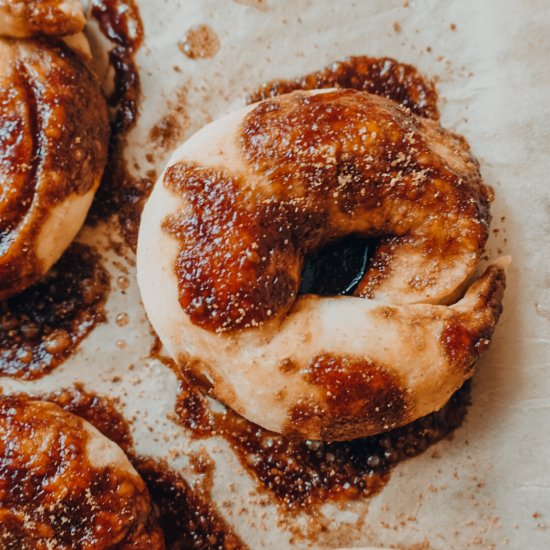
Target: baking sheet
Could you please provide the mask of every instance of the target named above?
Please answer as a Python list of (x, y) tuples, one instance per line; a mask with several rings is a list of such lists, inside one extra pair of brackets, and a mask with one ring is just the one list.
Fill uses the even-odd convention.
[[(172, 419), (178, 383), (170, 369), (148, 356), (153, 338), (140, 301), (131, 255), (124, 261), (111, 250), (112, 226), (85, 228), (79, 239), (99, 247), (113, 276), (113, 288), (107, 306), (109, 322), (96, 328), (73, 357), (41, 380), (30, 382), (0, 379), (4, 391), (48, 392), (80, 382), (96, 393), (117, 396), (132, 427), (137, 453), (165, 459), (192, 482), (194, 475), (188, 455), (204, 447), (216, 462), (212, 499), (240, 537), (253, 548), (315, 547), (366, 546), (446, 548), (548, 548), (550, 544), (550, 447), (547, 436), (550, 419), (550, 282), (549, 242), (550, 196), (546, 182), (550, 169), (550, 68), (550, 7), (547, 0), (503, 1), (397, 1), (266, 0), (260, 1), (200, 0), (140, 0), (146, 36), (139, 58), (144, 98), (138, 126), (130, 136), (128, 153), (137, 175), (152, 169), (161, 171), (172, 143), (153, 147), (149, 129), (174, 110), (180, 121), (175, 137), (184, 139), (209, 121), (243, 103), (246, 94), (270, 78), (299, 76), (350, 55), (390, 56), (411, 64), (438, 80), (443, 125), (466, 136), (481, 161), (484, 179), (494, 186), (493, 234), (486, 250), (491, 259), (505, 252), (513, 257), (503, 315), (490, 350), (481, 358), (473, 386), (472, 404), (465, 422), (450, 441), (442, 441), (424, 454), (397, 466), (384, 490), (372, 499), (323, 508), (326, 531), (321, 533), (305, 515), (284, 516), (267, 494), (260, 493), (223, 438), (194, 441)], [(188, 59), (177, 46), (190, 26), (208, 23), (219, 37), (221, 48), (212, 59)], [(296, 525), (317, 532), (313, 542), (296, 537)], [(120, 313), (128, 313), (130, 323), (121, 327), (114, 321)], [(128, 276), (131, 286), (117, 285), (118, 276)]]

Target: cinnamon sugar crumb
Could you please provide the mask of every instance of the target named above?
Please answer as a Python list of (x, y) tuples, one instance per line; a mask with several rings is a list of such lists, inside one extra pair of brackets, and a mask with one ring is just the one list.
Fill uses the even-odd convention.
[(157, 122), (150, 131), (149, 136), (151, 140), (157, 148), (166, 151), (174, 148), (182, 140), (189, 123), (189, 118), (187, 112), (187, 102), (188, 88), (185, 84), (177, 91), (175, 99), (167, 102), (168, 113)]
[(190, 59), (205, 59), (213, 57), (217, 54), (220, 49), (221, 45), (218, 35), (209, 25), (201, 24), (188, 30), (184, 38), (178, 45), (180, 51)]

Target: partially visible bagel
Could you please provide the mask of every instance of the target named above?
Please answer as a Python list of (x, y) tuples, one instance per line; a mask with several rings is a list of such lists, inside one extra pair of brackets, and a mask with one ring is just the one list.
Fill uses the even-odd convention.
[[(79, 47), (77, 52), (63, 41), (52, 38), (17, 39), (0, 38), (0, 165), (0, 300), (22, 291), (42, 277), (59, 258), (81, 228), (102, 177), (107, 158), (109, 131), (108, 109), (98, 82), (82, 53), (87, 53), (82, 45), (83, 35), (69, 37)], [(0, 4), (0, 22), (2, 17), (6, 4)]]
[(16, 38), (27, 38), (39, 35), (48, 36), (66, 36), (76, 34), (82, 31), (86, 23), (81, 4), (79, 0), (0, 0), (0, 36), (6, 36)]
[(20, 398), (0, 396), (0, 547), (44, 550), (49, 548), (95, 550), (114, 548), (138, 548), (158, 550), (164, 548), (163, 536), (154, 516), (147, 487), (120, 448), (101, 434), (87, 422), (51, 403)]
[[(313, 439), (338, 440), (366, 436), (398, 426), (440, 408), (472, 373), (475, 360), (488, 344), (501, 311), (506, 272), (501, 265), (493, 265), (456, 305), (451, 306), (462, 294), (479, 261), (488, 234), (490, 193), (482, 181), (477, 163), (464, 139), (384, 98), (351, 90), (323, 90), (288, 94), (244, 108), (203, 128), (176, 151), (144, 209), (138, 245), (138, 279), (147, 313), (160, 338), (176, 361), (210, 388), (213, 395), (250, 420), (272, 431)], [(350, 234), (382, 239), (355, 297), (297, 296), (304, 256)]]

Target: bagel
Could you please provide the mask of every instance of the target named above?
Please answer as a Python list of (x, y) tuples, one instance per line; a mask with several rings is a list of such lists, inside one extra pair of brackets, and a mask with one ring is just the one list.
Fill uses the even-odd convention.
[[(70, 37), (78, 52), (56, 37), (25, 39), (0, 38), (0, 210), (0, 300), (17, 293), (38, 281), (59, 258), (81, 228), (103, 174), (107, 158), (109, 129), (108, 110), (97, 80), (81, 52), (87, 49), (82, 47), (83, 34)], [(6, 35), (5, 13), (13, 8), (17, 14), (20, 4), (31, 5), (37, 10), (54, 4), (63, 6), (69, 2), (17, 2), (13, 4), (2, 2), (0, 6), (1, 32)], [(83, 24), (70, 30), (81, 30)], [(18, 30), (10, 35), (21, 34)]]
[(66, 549), (146, 548), (155, 549), (164, 548), (163, 536), (152, 512), (150, 497), (145, 484), (119, 447), (105, 437), (87, 422), (51, 403), (13, 397), (0, 397), (0, 544), (1, 548)]
[[(154, 189), (143, 212), (138, 245), (138, 280), (148, 317), (170, 355), (215, 397), (256, 424), (278, 433), (307, 439), (344, 440), (375, 434), (409, 422), (440, 408), (473, 372), (475, 360), (488, 344), (501, 311), (505, 279), (504, 265), (494, 264), (464, 293), (488, 236), (490, 193), (465, 140), (386, 98), (347, 89), (291, 93), (248, 106), (206, 126), (177, 149)], [(298, 294), (304, 256), (349, 235), (381, 239), (371, 263), (354, 296), (324, 297)]]
[(0, 0), (0, 35), (16, 38), (26, 38), (38, 35), (63, 36), (73, 35), (82, 31), (86, 22), (79, 0)]

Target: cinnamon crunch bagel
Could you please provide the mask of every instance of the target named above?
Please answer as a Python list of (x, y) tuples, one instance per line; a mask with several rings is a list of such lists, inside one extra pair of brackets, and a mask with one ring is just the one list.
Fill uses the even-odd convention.
[(0, 547), (4, 549), (63, 550), (67, 549), (98, 550), (111, 548), (160, 550), (165, 547), (162, 532), (158, 526), (146, 485), (119, 447), (105, 437), (87, 422), (52, 403), (17, 397), (0, 397)]
[[(82, 34), (73, 35), (69, 41), (75, 49), (59, 37), (42, 37), (41, 29), (27, 28), (27, 35), (36, 32), (37, 36), (27, 39), (12, 38), (21, 34), (21, 26), (11, 27), (6, 23), (6, 10), (19, 14), (19, 4), (36, 4), (32, 9), (38, 12), (53, 3), (0, 3), (0, 129), (0, 301), (17, 293), (39, 280), (60, 257), (81, 228), (102, 177), (107, 158), (109, 130), (108, 109), (98, 82), (87, 61), (87, 44)], [(71, 27), (71, 31), (82, 30), (85, 21), (80, 11), (79, 23)], [(57, 2), (58, 7), (73, 5), (68, 2)], [(45, 19), (53, 25), (52, 13)], [(37, 27), (42, 18), (35, 21)]]
[[(487, 347), (500, 313), (505, 280), (504, 266), (496, 263), (460, 298), (479, 261), (488, 233), (490, 192), (483, 184), (477, 163), (464, 139), (441, 128), (437, 122), (419, 117), (389, 99), (347, 89), (295, 92), (248, 106), (203, 128), (176, 151), (144, 209), (138, 247), (138, 278), (148, 316), (167, 349), (180, 365), (209, 387), (213, 395), (250, 420), (275, 432), (312, 439), (338, 440), (366, 436), (396, 427), (440, 408), (469, 376), (480, 352)], [(382, 239), (355, 296), (327, 297), (298, 294), (304, 256), (349, 235)]]

